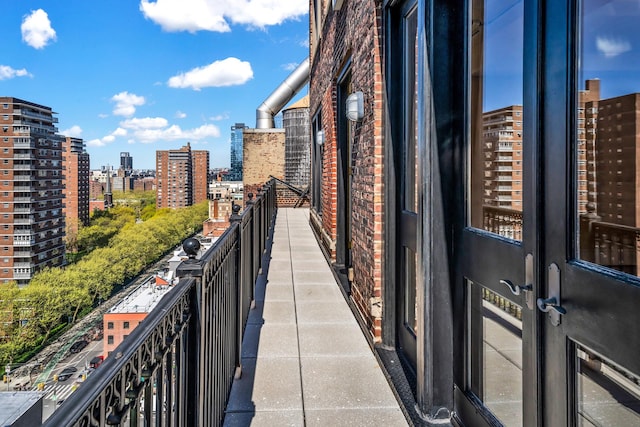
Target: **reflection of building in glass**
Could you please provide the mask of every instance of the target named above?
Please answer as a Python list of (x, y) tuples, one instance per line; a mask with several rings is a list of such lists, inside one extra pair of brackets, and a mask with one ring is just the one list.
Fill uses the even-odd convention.
[(598, 104), (600, 97), (600, 82), (598, 79), (586, 80), (585, 89), (579, 92), (577, 126), (576, 136), (578, 145), (577, 150), (577, 170), (578, 212), (582, 213), (586, 212), (586, 204), (590, 202), (594, 203), (596, 199), (596, 162), (595, 158), (596, 140), (596, 130), (598, 115)]
[(231, 181), (242, 181), (243, 177), (243, 131), (247, 126), (243, 123), (237, 123), (231, 127), (231, 141), (230, 164), (230, 169), (225, 179)]
[(637, 275), (640, 255), (636, 242), (640, 240), (640, 206), (638, 206), (640, 174), (640, 94), (636, 93), (605, 99), (599, 99), (599, 80), (587, 80), (587, 88), (595, 92), (590, 101), (585, 103), (587, 176), (589, 185), (588, 203), (580, 218), (580, 258), (588, 261), (632, 274)]
[(635, 93), (599, 101), (599, 113), (596, 133), (597, 137), (597, 143), (595, 148), (596, 158), (596, 186), (597, 190), (596, 211), (603, 221), (634, 227), (640, 226), (640, 205), (638, 205), (638, 180), (640, 180), (640, 146), (640, 94)]
[(522, 210), (522, 108), (519, 104), (483, 113), (484, 175), (483, 204), (488, 205)]
[(521, 239), (522, 221), (522, 115), (522, 105), (513, 105), (507, 107), (483, 113), (483, 160), (483, 195), (482, 199), (483, 207), (483, 229), (511, 238)]

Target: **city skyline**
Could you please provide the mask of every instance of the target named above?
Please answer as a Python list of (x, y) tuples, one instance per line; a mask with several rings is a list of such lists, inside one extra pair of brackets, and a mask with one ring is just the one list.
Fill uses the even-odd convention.
[[(252, 128), (255, 123), (255, 110), (308, 54), (308, 5), (306, 1), (295, 0), (270, 11), (261, 1), (251, 1), (239, 9), (236, 2), (202, 0), (192, 1), (187, 8), (177, 0), (89, 3), (74, 0), (61, 3), (28, 1), (4, 5), (0, 23), (5, 29), (4, 54), (0, 64), (0, 94), (29, 100), (52, 107), (59, 120), (58, 129), (59, 134), (83, 139), (92, 158), (91, 169), (97, 169), (104, 165), (118, 165), (120, 152), (129, 152), (134, 159), (136, 169), (155, 169), (154, 152), (190, 143), (196, 148), (211, 151), (211, 167), (230, 167), (230, 127), (237, 122), (245, 122)], [(305, 88), (292, 102), (306, 94)]]

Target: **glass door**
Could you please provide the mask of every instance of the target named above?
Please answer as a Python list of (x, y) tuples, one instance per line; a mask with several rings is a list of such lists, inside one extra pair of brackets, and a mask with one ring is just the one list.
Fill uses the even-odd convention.
[[(538, 308), (543, 311), (542, 329), (544, 340), (543, 404), (545, 424), (589, 426), (640, 426), (640, 285), (638, 266), (640, 255), (640, 74), (640, 6), (636, 0), (577, 0), (573, 2), (548, 2), (545, 19), (548, 23), (545, 44), (543, 79), (545, 87), (544, 139), (545, 143), (545, 242), (544, 271), (546, 285), (537, 301)], [(557, 37), (566, 33), (572, 37)]]
[(525, 22), (524, 2), (509, 0), (471, 0), (470, 5), (470, 57), (469, 122), (467, 161), (467, 223), (462, 233), (462, 246), (459, 250), (465, 294), (465, 353), (463, 383), (456, 387), (456, 410), (466, 425), (497, 425), (514, 426), (531, 425), (524, 420), (537, 420), (536, 389), (537, 361), (536, 318), (534, 297), (537, 211), (535, 207), (537, 168), (535, 164), (536, 139), (531, 127), (525, 124), (527, 109), (525, 89), (532, 78), (523, 72), (525, 60), (525, 28), (530, 28), (531, 22)]

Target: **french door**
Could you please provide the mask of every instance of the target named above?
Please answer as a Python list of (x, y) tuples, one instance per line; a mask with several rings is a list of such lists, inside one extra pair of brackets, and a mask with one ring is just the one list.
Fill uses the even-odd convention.
[(458, 285), (464, 288), (464, 352), (456, 382), (456, 411), (465, 425), (640, 426), (640, 285), (638, 265), (640, 258), (640, 97), (640, 9), (637, 1), (621, 0), (530, 1), (526, 0), (470, 0), (469, 5), (469, 44), (468, 149), (466, 153), (466, 219), (459, 250), (461, 273)]

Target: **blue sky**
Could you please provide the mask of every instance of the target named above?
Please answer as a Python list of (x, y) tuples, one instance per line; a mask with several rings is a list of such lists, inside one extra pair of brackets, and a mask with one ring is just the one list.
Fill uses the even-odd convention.
[[(640, 92), (640, 34), (637, 30), (640, 19), (640, 0), (581, 0), (580, 4), (582, 9), (582, 15), (579, 20), (580, 31), (580, 65), (577, 76), (579, 88), (584, 90), (584, 80), (597, 78), (601, 79), (601, 95), (603, 99)], [(485, 42), (484, 63), (485, 70), (483, 109), (488, 111), (523, 102), (523, 49), (524, 4), (523, 0), (492, 0), (485, 3), (484, 42)]]
[[(155, 168), (155, 151), (178, 148), (190, 141), (193, 148), (210, 150), (210, 167), (229, 166), (230, 127), (237, 121), (255, 127), (255, 110), (308, 54), (308, 0), (60, 0), (52, 1), (21, 0), (4, 2), (0, 16), (3, 40), (0, 50), (0, 96), (13, 96), (48, 106), (57, 112), (59, 133), (85, 139), (93, 170), (107, 164), (119, 166), (119, 152), (131, 152), (135, 168)], [(307, 93), (306, 86), (293, 101)]]

